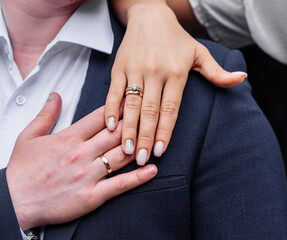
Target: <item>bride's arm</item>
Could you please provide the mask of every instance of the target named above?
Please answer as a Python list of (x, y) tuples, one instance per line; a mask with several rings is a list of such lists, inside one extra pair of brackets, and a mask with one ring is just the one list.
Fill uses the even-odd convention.
[[(113, 67), (111, 84), (106, 103), (105, 117), (108, 128), (112, 130), (117, 126), (120, 104), (126, 88), (135, 84), (144, 90), (143, 98), (137, 95), (127, 95), (125, 104), (123, 124), (122, 145), (125, 152), (129, 154), (135, 151), (138, 164), (143, 165), (148, 160), (153, 148), (155, 156), (161, 156), (167, 148), (176, 120), (188, 74), (191, 69), (199, 72), (208, 80), (221, 87), (227, 87), (234, 86), (242, 82), (247, 75), (243, 73), (230, 73), (222, 69), (215, 61), (206, 48), (188, 34), (178, 21), (174, 12), (164, 0), (114, 0), (113, 4), (120, 19), (127, 24), (127, 30), (119, 50)], [(183, 15), (179, 19), (184, 20), (188, 14), (178, 8), (176, 12)], [(191, 11), (191, 6), (185, 11)]]

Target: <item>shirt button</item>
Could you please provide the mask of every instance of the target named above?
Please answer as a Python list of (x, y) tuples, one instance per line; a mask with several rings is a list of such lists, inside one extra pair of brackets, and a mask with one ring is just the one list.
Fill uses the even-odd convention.
[(26, 101), (26, 100), (25, 96), (21, 95), (20, 95), (16, 97), (16, 103), (20, 106), (24, 105)]

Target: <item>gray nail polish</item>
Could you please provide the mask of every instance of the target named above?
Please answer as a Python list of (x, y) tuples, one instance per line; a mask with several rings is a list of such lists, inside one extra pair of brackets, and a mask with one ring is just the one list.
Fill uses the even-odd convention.
[(163, 142), (161, 141), (157, 141), (159, 142), (156, 142), (154, 150), (154, 154), (156, 157), (160, 157), (162, 155), (163, 151)]
[(110, 130), (114, 130), (115, 128), (115, 118), (114, 117), (110, 117), (109, 119), (108, 117), (108, 129)]
[(145, 164), (147, 160), (147, 150), (143, 149), (140, 149), (138, 153), (137, 160), (137, 164), (141, 166), (145, 165)]
[(232, 75), (238, 76), (242, 76), (247, 75), (247, 73), (240, 71), (234, 71), (236, 72), (231, 72)]
[(134, 145), (132, 140), (128, 139), (127, 141), (126, 139), (125, 146), (125, 153), (128, 154), (132, 154), (134, 150)]

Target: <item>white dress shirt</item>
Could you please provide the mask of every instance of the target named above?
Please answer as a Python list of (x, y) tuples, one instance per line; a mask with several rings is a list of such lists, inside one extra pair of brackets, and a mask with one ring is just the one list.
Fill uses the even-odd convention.
[(63, 27), (52, 42), (48, 45), (38, 61), (37, 65), (25, 79), (22, 78), (18, 68), (13, 59), (13, 53), (2, 11), (0, 11), (0, 151), (1, 155), (0, 164), (0, 169), (6, 167), (18, 135), (34, 118), (39, 112), (47, 101), (48, 97), (51, 92), (58, 92), (62, 98), (62, 109), (60, 117), (53, 131), (56, 132), (70, 126), (80, 97), (81, 89), (84, 83), (88, 67), (91, 49), (94, 49), (105, 53), (110, 54), (112, 50), (114, 41), (114, 37), (111, 26), (107, 2), (106, 0), (99, 0), (95, 1), (88, 1), (79, 8), (75, 12)]
[(113, 46), (113, 33), (111, 28), (109, 14), (106, 0), (96, 1), (89, 1), (81, 6), (72, 16), (55, 38), (47, 47), (39, 59), (38, 63), (28, 76), (23, 80), (16, 64), (13, 59), (13, 53), (2, 13), (0, 17), (0, 120), (0, 151), (1, 155), (0, 164), (0, 169), (6, 167), (18, 135), (31, 121), (37, 115), (44, 105), (48, 98), (49, 94), (54, 91), (61, 95), (63, 103), (60, 117), (54, 129), (54, 133), (67, 127), (71, 124), (80, 95), (87, 71), (91, 49), (95, 49), (107, 53), (111, 53)]
[(213, 0), (189, 0), (192, 6), (194, 13), (198, 20), (207, 30), (212, 39), (230, 48), (237, 48), (246, 46), (255, 43), (264, 51), (272, 57), (283, 64), (287, 64), (287, 19), (286, 15), (287, 9), (287, 0), (281, 0)]

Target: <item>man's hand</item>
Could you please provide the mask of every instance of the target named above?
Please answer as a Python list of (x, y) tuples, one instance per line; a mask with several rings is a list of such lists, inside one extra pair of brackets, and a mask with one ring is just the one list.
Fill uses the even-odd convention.
[(104, 154), (113, 170), (117, 170), (133, 160), (133, 155), (128, 156), (124, 154), (120, 145), (121, 131), (121, 122), (113, 133), (105, 129), (104, 112), (104, 107), (96, 110), (70, 127), (56, 134), (48, 135), (55, 123), (59, 115), (61, 107), (61, 100), (58, 94), (52, 92), (46, 105), (35, 119), (24, 130), (19, 136), (15, 145), (7, 170), (7, 181), (13, 203), (20, 227), (24, 229), (42, 225), (68, 222), (86, 214), (103, 204), (106, 200), (140, 185), (152, 179), (157, 174), (157, 169), (153, 164), (125, 174), (106, 179), (107, 170), (99, 155)]
[(169, 143), (176, 121), (184, 88), (191, 69), (199, 72), (208, 80), (220, 87), (230, 87), (241, 83), (247, 75), (239, 72), (233, 74), (226, 71), (219, 66), (206, 48), (194, 39), (181, 27), (174, 13), (166, 4), (164, 0), (151, 1), (143, 0), (131, 1), (131, 0), (112, 1), (116, 7), (123, 9), (121, 5), (125, 3), (128, 9), (127, 14), (127, 30), (122, 43), (118, 51), (112, 72), (112, 78), (109, 93), (106, 102), (106, 110), (105, 115), (107, 127), (112, 130), (116, 127), (119, 117), (119, 108), (126, 87), (135, 84), (144, 90), (143, 100), (140, 96), (132, 95), (127, 95), (124, 110), (122, 142), (124, 150), (128, 153), (136, 152), (136, 157), (139, 165), (144, 165), (149, 158), (153, 147), (155, 156), (161, 156), (165, 151)]

